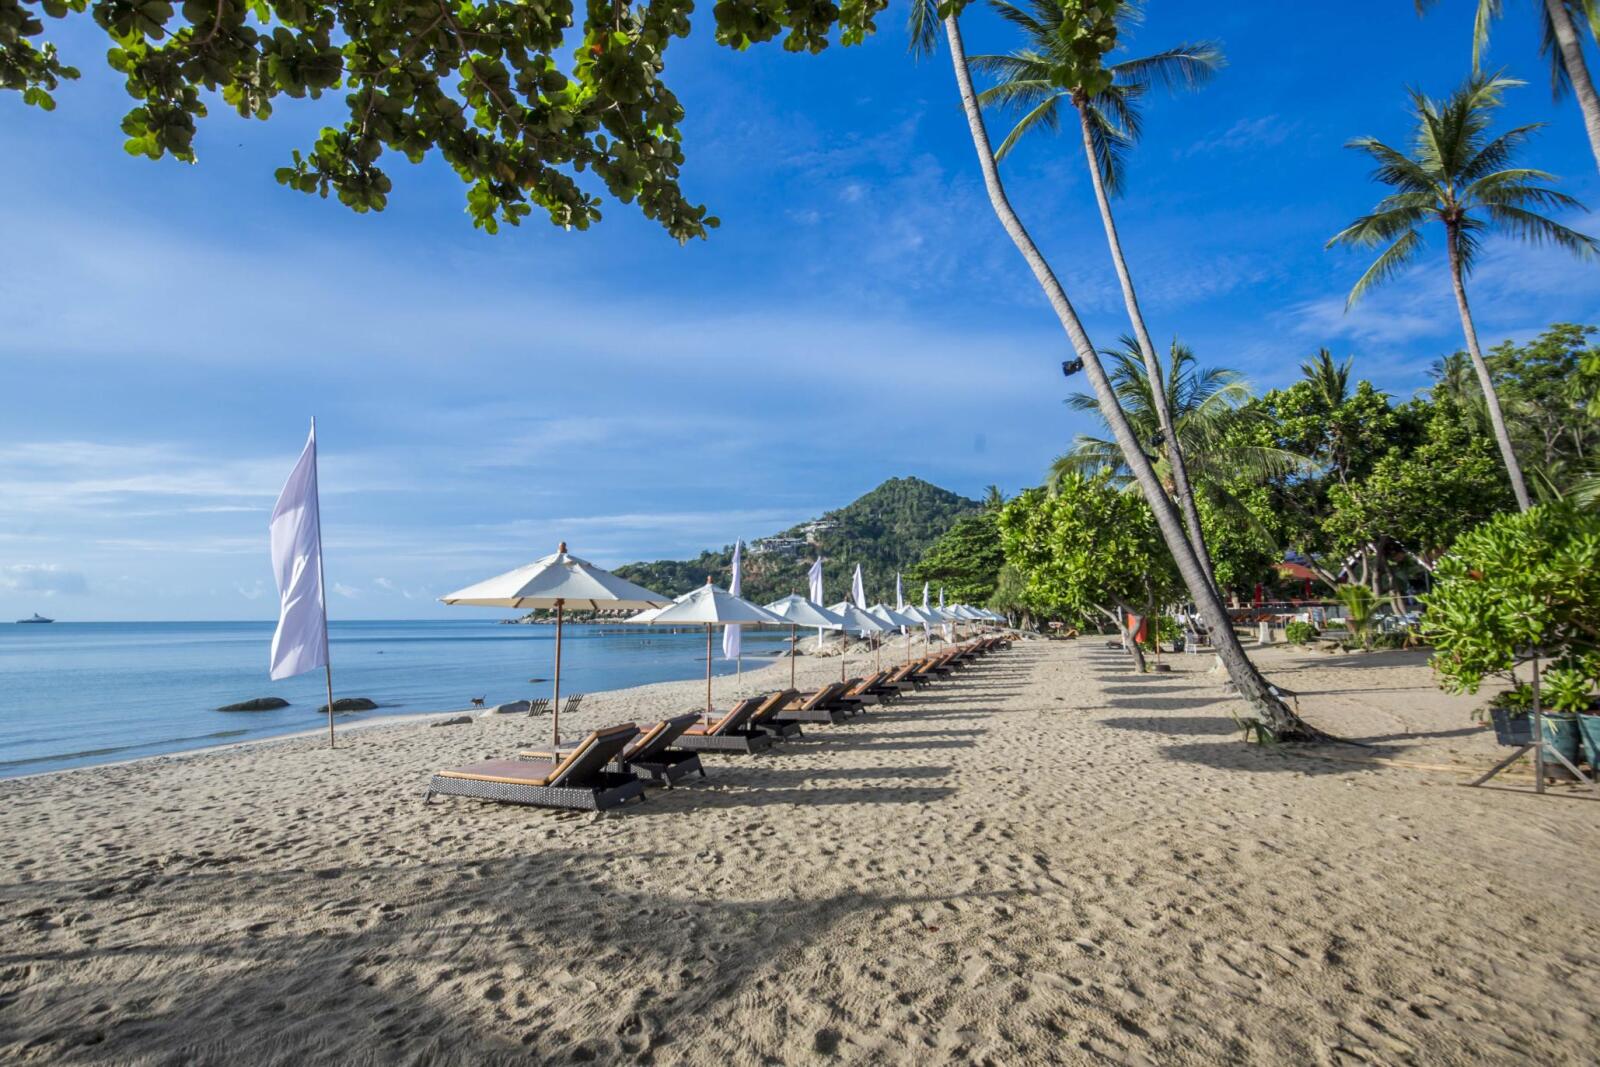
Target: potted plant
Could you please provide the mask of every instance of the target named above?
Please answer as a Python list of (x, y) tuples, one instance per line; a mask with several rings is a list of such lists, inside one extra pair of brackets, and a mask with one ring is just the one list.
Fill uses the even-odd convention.
[[(1565, 745), (1570, 749), (1569, 758), (1576, 761), (1580, 746), (1591, 767), (1600, 767), (1600, 708), (1596, 707), (1595, 691), (1600, 680), (1600, 654), (1571, 660), (1545, 672), (1542, 678), (1544, 703), (1549, 710), (1546, 721), (1546, 736), (1551, 737), (1559, 731)], [(1553, 730), (1551, 723), (1558, 724)]]
[(1531, 713), (1533, 705), (1532, 685), (1522, 684), (1496, 695), (1487, 707), (1499, 744), (1514, 747), (1531, 743), (1533, 735), (1533, 719)]
[[(1558, 500), (1521, 513), (1500, 515), (1463, 535), (1438, 564), (1433, 591), (1426, 596), (1425, 635), (1437, 649), (1431, 661), (1445, 690), (1474, 693), (1486, 678), (1501, 677), (1511, 682), (1511, 692), (1498, 699), (1500, 716), (1490, 709), (1502, 742), (1523, 728), (1514, 721), (1538, 698), (1547, 755), (1555, 751), (1576, 763), (1583, 720), (1593, 718), (1593, 694), (1600, 677), (1600, 517)], [(1600, 747), (1592, 742), (1588, 752), (1592, 767)], [(1600, 721), (1588, 724), (1600, 743)]]

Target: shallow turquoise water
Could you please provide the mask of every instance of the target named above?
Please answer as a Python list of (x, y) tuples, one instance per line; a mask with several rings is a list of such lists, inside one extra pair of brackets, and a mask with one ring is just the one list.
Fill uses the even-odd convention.
[[(50, 625), (0, 625), (0, 778), (304, 731), (326, 721), (315, 712), (326, 701), (322, 671), (277, 683), (267, 680), (267, 660), (273, 623), (57, 623)], [(458, 621), (334, 622), (329, 627), (336, 696), (368, 696), (381, 706), (377, 711), (340, 716), (338, 721), (464, 708), (472, 697), (485, 696), (489, 704), (549, 695), (554, 646), (552, 626), (503, 626), (490, 618)], [(704, 676), (704, 634), (577, 625), (565, 627), (562, 691), (564, 695)], [(759, 664), (786, 645), (787, 634), (746, 632), (746, 665)], [(216, 706), (262, 696), (281, 696), (291, 706), (270, 712), (218, 713)], [(721, 660), (718, 640), (715, 673), (732, 673), (735, 664)]]

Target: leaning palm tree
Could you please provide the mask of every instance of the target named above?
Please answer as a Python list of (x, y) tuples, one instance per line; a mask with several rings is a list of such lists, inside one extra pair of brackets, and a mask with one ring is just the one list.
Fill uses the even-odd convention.
[[(1140, 445), (1074, 306), (1007, 197), (974, 88), (959, 23), (959, 10), (953, 6), (941, 15), (936, 0), (913, 0), (908, 28), (913, 52), (931, 53), (941, 32), (948, 46), (958, 92), (990, 203), (1001, 225), (1028, 266), (1061, 325), (1095, 393), (1102, 414), (1154, 514), (1156, 523), (1201, 617), (1215, 636), (1217, 652), (1239, 696), (1247, 702), (1256, 723), (1267, 735), (1281, 740), (1325, 737), (1293, 712), (1255, 667), (1235, 633), (1226, 608), (1185, 534), (1183, 523)], [(1088, 18), (1066, 32), (1086, 45), (1087, 55), (1065, 69), (1061, 84), (1077, 83), (1076, 67), (1098, 67), (1107, 39), (1114, 43), (1115, 27), (1111, 20)]]
[(1378, 163), (1373, 177), (1395, 189), (1372, 210), (1331, 239), (1327, 245), (1387, 246), (1352, 288), (1347, 307), (1416, 258), (1423, 248), (1420, 226), (1433, 220), (1443, 223), (1450, 274), (1465, 337), (1489, 416), (1520, 509), (1531, 507), (1528, 491), (1510, 439), (1491, 375), (1482, 354), (1464, 285), (1480, 250), (1482, 237), (1491, 227), (1535, 243), (1549, 242), (1586, 259), (1600, 249), (1594, 240), (1538, 213), (1535, 208), (1582, 208), (1574, 198), (1547, 187), (1554, 177), (1544, 171), (1509, 166), (1517, 147), (1543, 124), (1526, 124), (1490, 139), (1490, 116), (1505, 89), (1522, 83), (1496, 76), (1474, 75), (1447, 99), (1437, 103), (1416, 90), (1410, 91), (1416, 127), (1410, 156), (1371, 137), (1354, 140), (1349, 146), (1369, 153)]
[[(1073, 62), (1074, 35), (1069, 31), (1077, 15), (1059, 0), (989, 0), (996, 12), (1023, 32), (1025, 47), (1005, 55), (971, 56), (970, 66), (995, 77), (998, 83), (978, 96), (981, 105), (1004, 107), (1020, 117), (994, 154), (997, 161), (1003, 160), (1025, 134), (1033, 130), (1059, 131), (1067, 107), (1075, 113), (1092, 184), (1133, 333), (1156, 397), (1154, 409), (1190, 541), (1208, 576), (1214, 574), (1191, 487), (1182, 442), (1172, 431), (1168, 398), (1164, 395), (1160, 363), (1139, 303), (1109, 200), (1123, 190), (1127, 154), (1140, 135), (1139, 100), (1153, 87), (1195, 89), (1206, 82), (1224, 63), (1220, 48), (1212, 42), (1185, 43), (1152, 55), (1116, 62), (1069, 85), (1059, 83), (1059, 73)], [(1140, 6), (1133, 0), (1116, 0), (1115, 21), (1120, 32), (1140, 18)]]
[[(1281, 475), (1312, 470), (1312, 461), (1290, 450), (1248, 444), (1253, 426), (1267, 417), (1249, 404), (1253, 394), (1247, 380), (1229, 368), (1200, 368), (1190, 347), (1174, 341), (1166, 372), (1165, 395), (1169, 398), (1172, 424), (1189, 462), (1195, 492), (1205, 495), (1229, 521), (1260, 530), (1259, 520), (1228, 490), (1228, 483), (1260, 483)], [(1117, 395), (1140, 439), (1155, 442), (1159, 431), (1154, 395), (1135, 340), (1124, 336), (1119, 349), (1103, 350)], [(1052, 485), (1069, 474), (1109, 471), (1114, 482), (1130, 488), (1136, 486), (1115, 441), (1080, 433), (1070, 450), (1053, 463), (1049, 477)], [(1152, 446), (1149, 458), (1168, 491), (1175, 491), (1172, 469)], [(1068, 399), (1068, 405), (1078, 411), (1094, 411), (1096, 398), (1079, 392)]]
[[(1588, 23), (1592, 35), (1600, 38), (1600, 0), (1536, 0), (1540, 11), (1541, 27), (1540, 51), (1550, 62), (1553, 95), (1559, 100), (1570, 88), (1578, 101), (1596, 164), (1600, 168), (1600, 99), (1589, 73), (1577, 25), (1578, 18)], [(1503, 13), (1503, 0), (1478, 0), (1473, 33), (1473, 68), (1477, 71), (1487, 46), (1491, 22)], [(1414, 0), (1419, 13), (1433, 6), (1438, 0)]]

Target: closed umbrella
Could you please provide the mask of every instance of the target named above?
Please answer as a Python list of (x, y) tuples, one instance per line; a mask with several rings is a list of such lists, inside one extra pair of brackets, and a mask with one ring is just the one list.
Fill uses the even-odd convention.
[(562, 634), (564, 608), (649, 609), (669, 604), (669, 599), (568, 554), (566, 543), (561, 542), (556, 553), (440, 598), (445, 604), (556, 610), (556, 634), (553, 682), (552, 718), (554, 743), (560, 744), (559, 727)]
[(795, 684), (795, 654), (797, 646), (797, 630), (799, 625), (816, 626), (820, 629), (843, 629), (845, 624), (843, 619), (819, 604), (796, 594), (792, 594), (775, 602), (765, 605), (765, 609), (787, 621), (791, 627), (791, 689)]
[(706, 584), (661, 610), (649, 623), (653, 625), (702, 624), (706, 626), (706, 710), (708, 722), (712, 708), (712, 631), (714, 627), (738, 624), (767, 625), (786, 624), (786, 619), (713, 585), (709, 576)]

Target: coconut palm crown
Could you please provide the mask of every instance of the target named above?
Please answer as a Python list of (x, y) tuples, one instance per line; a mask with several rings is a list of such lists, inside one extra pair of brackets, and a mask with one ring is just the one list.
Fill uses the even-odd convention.
[[(1166, 393), (1172, 408), (1174, 431), (1180, 436), (1197, 482), (1213, 490), (1229, 479), (1261, 480), (1312, 467), (1311, 460), (1285, 449), (1239, 443), (1249, 435), (1237, 432), (1259, 415), (1247, 406), (1252, 397), (1250, 383), (1235, 371), (1225, 368), (1200, 368), (1191, 348), (1175, 340), (1166, 372)], [(1171, 474), (1158, 448), (1160, 430), (1146, 369), (1134, 338), (1122, 337), (1117, 349), (1101, 350), (1118, 397), (1165, 485), (1171, 488)], [(1118, 483), (1131, 487), (1131, 480), (1117, 443), (1089, 435), (1078, 435), (1071, 450), (1053, 463), (1049, 480), (1053, 483), (1065, 474), (1110, 470)], [(1091, 412), (1098, 410), (1094, 396), (1077, 392), (1066, 401), (1076, 411)]]
[(1354, 285), (1347, 300), (1347, 307), (1415, 259), (1423, 249), (1422, 224), (1437, 221), (1444, 225), (1448, 267), (1468, 349), (1484, 398), (1487, 413), (1520, 509), (1528, 510), (1532, 503), (1505, 422), (1490, 371), (1482, 355), (1464, 284), (1479, 255), (1483, 236), (1493, 228), (1535, 244), (1550, 243), (1588, 259), (1600, 249), (1595, 240), (1539, 213), (1539, 209), (1582, 209), (1579, 201), (1546, 185), (1556, 179), (1545, 171), (1511, 165), (1517, 148), (1542, 124), (1525, 124), (1491, 138), (1490, 118), (1506, 89), (1523, 83), (1501, 77), (1475, 74), (1444, 101), (1434, 101), (1415, 89), (1409, 92), (1416, 126), (1410, 155), (1373, 138), (1358, 138), (1348, 146), (1368, 153), (1377, 163), (1373, 178), (1396, 190), (1328, 242), (1328, 246), (1386, 247)]
[[(1097, 159), (1109, 193), (1121, 192), (1127, 152), (1142, 132), (1138, 102), (1153, 86), (1173, 90), (1198, 88), (1211, 78), (1225, 63), (1219, 46), (1211, 42), (1184, 43), (1155, 54), (1106, 65), (1111, 82), (1103, 88), (1064, 84), (1064, 73), (1076, 68), (1068, 48), (1076, 35), (1068, 32), (1067, 15), (1058, 0), (990, 0), (997, 14), (1022, 30), (1028, 46), (1004, 55), (969, 56), (971, 66), (997, 79), (995, 85), (978, 96), (983, 106), (1000, 106), (1020, 113), (1020, 117), (995, 152), (996, 160), (1004, 160), (1020, 138), (1036, 127), (1054, 133), (1060, 131), (1062, 106), (1081, 108), (1093, 134)], [(1140, 19), (1140, 6), (1130, 0), (1118, 4), (1117, 21), (1123, 27)]]
[(1543, 170), (1510, 166), (1517, 148), (1544, 124), (1529, 123), (1490, 138), (1490, 115), (1505, 90), (1524, 83), (1499, 76), (1475, 75), (1445, 100), (1436, 102), (1415, 89), (1409, 91), (1416, 128), (1410, 155), (1371, 137), (1357, 138), (1347, 146), (1370, 154), (1377, 164), (1372, 177), (1396, 190), (1368, 213), (1334, 236), (1327, 246), (1387, 247), (1356, 283), (1347, 298), (1350, 305), (1412, 261), (1424, 248), (1420, 227), (1431, 220), (1445, 224), (1447, 251), (1465, 275), (1470, 273), (1480, 250), (1482, 236), (1493, 227), (1535, 243), (1549, 242), (1587, 259), (1600, 248), (1593, 239), (1538, 213), (1537, 209), (1584, 209), (1577, 199), (1544, 185), (1557, 179)]

